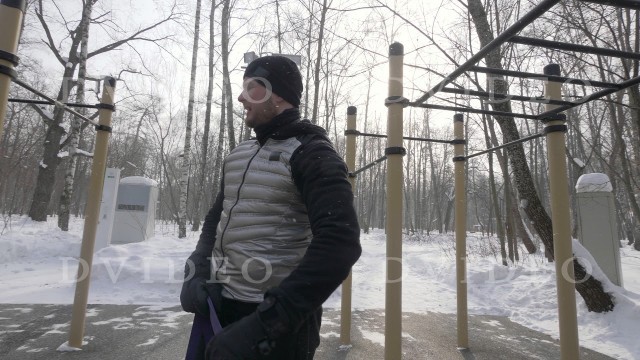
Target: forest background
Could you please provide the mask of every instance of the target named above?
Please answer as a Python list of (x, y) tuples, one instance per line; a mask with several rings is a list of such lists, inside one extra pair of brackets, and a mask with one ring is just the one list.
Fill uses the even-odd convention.
[[(300, 56), (305, 91), (301, 106), (302, 115), (326, 129), (340, 154), (344, 155), (346, 107), (358, 106), (358, 131), (381, 134), (386, 132), (387, 61), (389, 44), (402, 41), (405, 49), (405, 96), (414, 101), (537, 3), (528, 1), (488, 0), (425, 2), (421, 1), (335, 0), (209, 1), (151, 0), (123, 2), (88, 0), (28, 0), (19, 51), (18, 77), (45, 93), (65, 102), (96, 104), (99, 100), (99, 80), (107, 75), (117, 77), (116, 106), (107, 167), (121, 168), (121, 176), (146, 176), (159, 182), (158, 219), (175, 224), (178, 237), (184, 237), (187, 227), (196, 231), (217, 193), (223, 156), (252, 133), (242, 124), (243, 110), (236, 97), (241, 93), (244, 53), (268, 54), (279, 53)], [(56, 107), (10, 103), (0, 144), (0, 212), (6, 217), (26, 214), (38, 222), (57, 215), (60, 229), (67, 230), (70, 216), (83, 217), (95, 130)], [(548, 245), (530, 200), (538, 198), (542, 208), (549, 212), (546, 146), (541, 138), (524, 143), (517, 151), (500, 151), (467, 162), (468, 230), (499, 235), (503, 265), (517, 262), (521, 243), (528, 252)], [(640, 251), (640, 91), (636, 86), (568, 111), (567, 155), (571, 185), (584, 173), (605, 172), (613, 184), (620, 237)], [(447, 144), (406, 141), (404, 190), (405, 204), (404, 227), (407, 233), (447, 232), (453, 229), (453, 147)], [(576, 1), (562, 1), (520, 33), (532, 37), (637, 52), (640, 47), (640, 17), (637, 11)], [(638, 61), (507, 44), (481, 65), (538, 73), (549, 63), (559, 63), (563, 76), (606, 82), (619, 82), (639, 75)], [(469, 153), (542, 131), (542, 123), (469, 114), (465, 119)], [(356, 204), (363, 231), (384, 227), (385, 162), (359, 175), (356, 182)], [(456, 79), (454, 86), (465, 89), (502, 91), (535, 98), (543, 95), (543, 82), (535, 78), (491, 78), (471, 72)], [(451, 140), (453, 113), (407, 108), (405, 112), (405, 136)], [(357, 168), (384, 156), (385, 139), (359, 137), (357, 147)], [(439, 93), (429, 103), (487, 108), (506, 105), (462, 95)], [(565, 83), (562, 90), (566, 100), (580, 99), (594, 88), (577, 83)], [(508, 101), (513, 112), (537, 114), (545, 107), (542, 102)], [(12, 98), (34, 99), (34, 95), (13, 84)], [(530, 183), (521, 172), (528, 167)], [(89, 117), (94, 111), (80, 110)]]

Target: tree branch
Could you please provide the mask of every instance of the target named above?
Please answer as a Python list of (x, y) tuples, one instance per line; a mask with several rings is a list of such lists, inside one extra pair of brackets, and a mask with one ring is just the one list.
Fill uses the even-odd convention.
[(54, 41), (49, 28), (44, 18), (42, 10), (42, 0), (39, 0), (39, 8), (35, 6), (35, 11), (36, 15), (44, 30), (47, 37), (48, 41), (42, 40), (49, 48), (53, 53), (56, 58), (57, 58), (61, 65), (65, 66), (66, 63), (55, 46)]
[(115, 49), (122, 45), (127, 43), (131, 41), (140, 40), (148, 41), (153, 42), (161, 40), (168, 38), (169, 36), (157, 39), (152, 39), (140, 37), (140, 35), (153, 29), (167, 22), (174, 20), (175, 14), (172, 8), (170, 15), (166, 18), (156, 23), (138, 31), (126, 38), (104, 46), (98, 49), (91, 52), (86, 56), (89, 58)]
[(43, 109), (39, 106), (35, 104), (29, 104), (41, 117), (42, 119), (48, 127), (54, 125), (54, 123), (45, 113)]

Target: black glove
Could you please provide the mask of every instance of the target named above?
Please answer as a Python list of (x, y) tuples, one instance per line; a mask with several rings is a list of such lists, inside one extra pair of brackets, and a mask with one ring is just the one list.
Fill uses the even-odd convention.
[(205, 317), (209, 317), (209, 308), (207, 298), (211, 298), (216, 309), (220, 312), (221, 284), (217, 283), (207, 283), (207, 279), (200, 277), (196, 277), (184, 282), (181, 290), (180, 299), (181, 304), (184, 311), (199, 314)]
[(205, 354), (205, 360), (219, 360), (260, 359), (265, 358), (274, 352), (280, 340), (292, 332), (288, 315), (282, 305), (273, 297), (268, 297), (260, 304), (255, 312), (226, 327), (208, 343)]

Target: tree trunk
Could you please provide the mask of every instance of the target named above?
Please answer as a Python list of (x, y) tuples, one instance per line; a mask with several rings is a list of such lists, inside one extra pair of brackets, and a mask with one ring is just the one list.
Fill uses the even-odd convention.
[(321, 16), (319, 26), (318, 45), (317, 50), (317, 54), (314, 73), (314, 98), (312, 115), (311, 122), (317, 125), (319, 104), (320, 80), (320, 73), (322, 57), (322, 49), (324, 34), (324, 30), (326, 15), (328, 9), (327, 4), (327, 0), (323, 0), (323, 6), (321, 10)]
[(513, 246), (514, 260), (516, 262), (520, 261), (519, 253), (519, 249), (517, 239), (518, 241), (518, 235), (522, 234), (522, 223), (517, 207), (515, 200), (515, 194), (511, 198), (511, 225), (513, 226), (514, 238)]
[[(58, 156), (60, 140), (65, 132), (63, 128), (58, 125), (49, 125), (46, 130), (42, 159), (39, 166), (35, 189), (32, 201), (28, 215), (35, 221), (46, 221), (48, 209), (54, 187), (56, 171), (60, 161)], [(62, 123), (63, 113), (62, 108), (55, 108), (53, 121), (58, 124)], [(65, 101), (60, 96), (57, 101)]]
[[(520, 144), (506, 148), (515, 178), (517, 190), (522, 200), (526, 202), (525, 212), (533, 222), (535, 228), (546, 247), (552, 251), (553, 247), (553, 232), (551, 219), (544, 209), (536, 192), (522, 145)], [(611, 294), (605, 293), (600, 282), (591, 276), (578, 262), (574, 261), (576, 277), (587, 279), (575, 286), (585, 302), (589, 311), (602, 312), (612, 310), (614, 305)], [(487, 15), (480, 0), (468, 0), (468, 7), (482, 46), (486, 46), (494, 38), (489, 24)], [(495, 117), (504, 135), (505, 141), (514, 141), (520, 137), (516, 126), (513, 117)], [(485, 59), (488, 67), (502, 68), (500, 49), (496, 49), (487, 55)], [(507, 84), (501, 77), (495, 79), (493, 89), (497, 93), (507, 94)], [(497, 111), (511, 112), (510, 102), (495, 103), (492, 108)], [(580, 277), (576, 274), (585, 275)]]
[[(49, 206), (55, 183), (55, 177), (60, 160), (58, 154), (60, 147), (61, 139), (65, 131), (61, 126), (64, 119), (64, 109), (59, 106), (55, 106), (52, 118), (48, 118), (46, 114), (40, 112), (47, 127), (45, 135), (43, 154), (40, 164), (33, 198), (28, 215), (35, 221), (46, 221)], [(64, 69), (62, 81), (56, 100), (60, 102), (66, 102), (71, 90), (71, 80), (78, 62), (77, 53), (81, 38), (80, 36), (75, 36), (72, 40), (68, 56), (68, 60)], [(42, 26), (46, 29), (48, 29), (43, 12), (42, 4), (40, 2), (36, 7), (36, 14)], [(59, 56), (60, 54), (56, 52), (55, 55)]]
[[(504, 266), (508, 266), (507, 256), (505, 244), (505, 233), (501, 215), (499, 198), (498, 197), (496, 184), (493, 167), (493, 153), (488, 153), (488, 160), (490, 187), (492, 202), (492, 207), (495, 214), (496, 222), (496, 230), (500, 245), (502, 263)], [(487, 148), (492, 148), (492, 143), (488, 131), (488, 126), (486, 118), (483, 115), (483, 127), (485, 138), (485, 143)]]
[(206, 167), (208, 157), (209, 139), (212, 105), (214, 78), (214, 57), (215, 53), (214, 49), (215, 33), (215, 11), (217, 6), (213, 0), (211, 4), (209, 37), (208, 76), (207, 101), (205, 110), (204, 129), (202, 142), (200, 168), (201, 170), (197, 193), (194, 198), (196, 211), (193, 222), (192, 231), (199, 231), (201, 219), (203, 215), (203, 204), (209, 205), (207, 201), (203, 201), (206, 197), (202, 196), (205, 192)]
[(454, 205), (455, 198), (453, 194), (453, 192), (452, 192), (448, 194), (446, 208), (443, 221), (444, 225), (444, 232), (447, 233), (451, 230), (453, 221), (452, 216)]
[[(35, 189), (28, 215), (35, 221), (46, 221), (49, 206), (54, 188), (55, 176), (60, 160), (58, 153), (60, 149), (60, 140), (65, 132), (61, 125), (64, 119), (64, 110), (60, 107), (55, 107), (52, 117), (48, 116), (42, 111), (39, 111), (47, 127), (44, 142), (43, 157), (40, 163)], [(62, 18), (63, 24), (58, 29), (66, 28), (68, 32), (62, 41), (64, 44), (56, 42), (51, 35), (52, 32), (49, 27), (47, 21), (53, 21), (44, 11), (43, 0), (31, 2), (35, 5), (34, 12), (47, 37), (44, 42), (51, 52), (53, 56), (64, 68), (62, 76), (62, 81), (56, 100), (60, 102), (66, 102), (71, 91), (70, 80), (73, 76), (76, 67), (79, 61), (77, 53), (82, 38), (80, 29), (85, 25), (80, 20), (76, 27), (72, 27), (72, 23)], [(166, 18), (155, 24), (138, 31), (134, 34), (129, 34), (123, 38), (101, 47), (87, 54), (88, 58), (109, 52), (137, 40), (154, 41), (143, 35), (165, 22), (173, 20), (176, 14), (172, 12)], [(60, 48), (69, 49), (67, 57), (63, 57), (59, 50)], [(96, 0), (90, 0), (91, 4)], [(53, 4), (59, 8), (59, 4)], [(85, 7), (89, 4), (85, 2)]]
[[(373, 211), (373, 199), (375, 199), (375, 193), (376, 189), (373, 185), (373, 178), (374, 170), (372, 169), (366, 173), (367, 177), (363, 176), (358, 177), (359, 181), (357, 190), (360, 195), (358, 200), (360, 212), (361, 224), (364, 233), (368, 234), (371, 220), (371, 215)], [(364, 121), (360, 120), (358, 124), (362, 124), (364, 133), (367, 133), (367, 121), (368, 117), (371, 88), (371, 76), (369, 76), (367, 80), (367, 95), (365, 99), (365, 107), (363, 117), (361, 117)], [(361, 152), (355, 157), (361, 159), (360, 167), (362, 167), (369, 163), (370, 160), (366, 160), (372, 158), (372, 151), (367, 151), (366, 144), (372, 145), (372, 142), (360, 140), (361, 146)]]
[(186, 125), (186, 130), (184, 148), (182, 155), (182, 167), (180, 183), (180, 195), (178, 219), (179, 233), (178, 238), (186, 238), (186, 217), (187, 197), (189, 178), (191, 151), (191, 139), (193, 116), (195, 97), (195, 84), (197, 69), (197, 58), (198, 50), (201, 0), (197, 0), (196, 5), (196, 9), (192, 55), (190, 84)]
[[(223, 160), (224, 144), (225, 116), (221, 116), (220, 121), (218, 138), (218, 142), (216, 154), (216, 158), (214, 164), (213, 173), (213, 179), (212, 196), (211, 203), (213, 203), (219, 191), (219, 185), (220, 181), (222, 164)], [(224, 109), (224, 107), (221, 108)]]
[[(631, 211), (636, 219), (640, 219), (640, 207), (636, 199), (636, 193), (632, 185), (633, 181), (629, 161), (627, 157), (627, 146), (624, 140), (622, 126), (619, 119), (623, 119), (624, 115), (621, 106), (617, 104), (616, 109), (611, 109), (611, 124), (613, 135), (617, 144), (616, 148), (617, 150), (617, 155), (619, 159), (621, 167), (620, 179), (627, 196)], [(619, 98), (616, 101), (621, 101), (622, 94), (618, 94)]]
[[(448, 230), (446, 224), (448, 217), (443, 215), (443, 205), (439, 202), (445, 198), (443, 192), (447, 190), (442, 186), (437, 176), (437, 170), (435, 162), (435, 157), (433, 151), (433, 143), (429, 141), (426, 145), (427, 149), (430, 168), (431, 188), (430, 186), (432, 203), (430, 207), (430, 212), (436, 214), (438, 234)], [(426, 129), (428, 138), (431, 138), (431, 130), (427, 121)]]
[(536, 246), (530, 237), (519, 209), (519, 206), (516, 205), (514, 208), (514, 214), (516, 230), (518, 235), (523, 243), (529, 254), (535, 254), (537, 250)]
[(281, 55), (282, 53), (282, 39), (281, 24), (279, 4), (279, 0), (275, 0), (276, 9), (277, 27), (277, 33), (278, 51)]
[(305, 90), (304, 94), (305, 98), (304, 103), (304, 118), (308, 120), (309, 106), (309, 92), (310, 74), (312, 62), (311, 56), (312, 34), (313, 26), (313, 22), (314, 16), (313, 16), (315, 1), (311, 1), (310, 8), (309, 19), (307, 31), (306, 58), (306, 69), (305, 84), (304, 88)]
[[(64, 231), (68, 231), (70, 214), (70, 206), (74, 188), (74, 179), (77, 165), (76, 152), (79, 142), (80, 130), (81, 124), (79, 119), (74, 116), (71, 119), (69, 139), (67, 163), (67, 167), (65, 171), (64, 188), (59, 200), (58, 215), (58, 227)], [(88, 42), (90, 20), (93, 6), (96, 0), (92, 0), (86, 2), (82, 17), (81, 24), (78, 29), (81, 39), (76, 101), (81, 104), (85, 102), (84, 97), (85, 83), (87, 64)], [(81, 108), (77, 110), (82, 116), (86, 114), (86, 108)]]
[[(640, 38), (638, 34), (640, 31), (640, 12), (635, 11), (633, 12), (629, 9), (617, 9), (619, 38), (621, 40), (622, 50), (636, 53), (640, 52)], [(640, 88), (637, 84), (627, 89), (629, 105), (629, 113), (631, 117), (630, 127), (631, 131), (631, 141), (629, 141), (632, 151), (632, 159), (635, 159), (636, 164), (640, 164)], [(636, 77), (640, 74), (640, 64), (636, 61), (630, 61), (630, 59), (623, 62), (625, 73), (625, 79), (629, 79)], [(633, 175), (636, 176), (640, 175), (640, 167), (637, 166)], [(625, 29), (622, 25), (626, 19), (628, 24)]]
[[(509, 180), (509, 172), (503, 172), (503, 184), (505, 209), (505, 233), (507, 241), (508, 256), (511, 263), (515, 263), (515, 234), (512, 213), (512, 193)], [(508, 158), (506, 152), (504, 156)]]
[(236, 145), (234, 125), (233, 122), (233, 98), (230, 78), (229, 61), (230, 50), (229, 49), (229, 44), (231, 12), (231, 0), (224, 0), (223, 3), (221, 25), (221, 54), (223, 69), (223, 83), (224, 101), (222, 106), (226, 106), (226, 122), (228, 134), (229, 148), (230, 150), (234, 149)]
[(576, 284), (576, 288), (584, 300), (588, 310), (600, 313), (614, 310), (614, 305), (611, 294), (604, 291), (602, 283), (587, 272), (583, 266), (574, 258), (574, 273)]

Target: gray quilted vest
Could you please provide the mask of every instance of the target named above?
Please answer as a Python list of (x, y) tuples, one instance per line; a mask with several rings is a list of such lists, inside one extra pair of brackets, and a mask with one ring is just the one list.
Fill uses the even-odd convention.
[(290, 162), (291, 155), (302, 143), (293, 137), (283, 140), (270, 139), (261, 147), (256, 139), (240, 143), (225, 159), (224, 170), (224, 196), (223, 209), (217, 229), (217, 238), (213, 251), (213, 269), (215, 278), (223, 284), (223, 296), (246, 302), (262, 302), (264, 293), (270, 288), (276, 286), (297, 267), (311, 242), (312, 236), (306, 207), (292, 177)]

